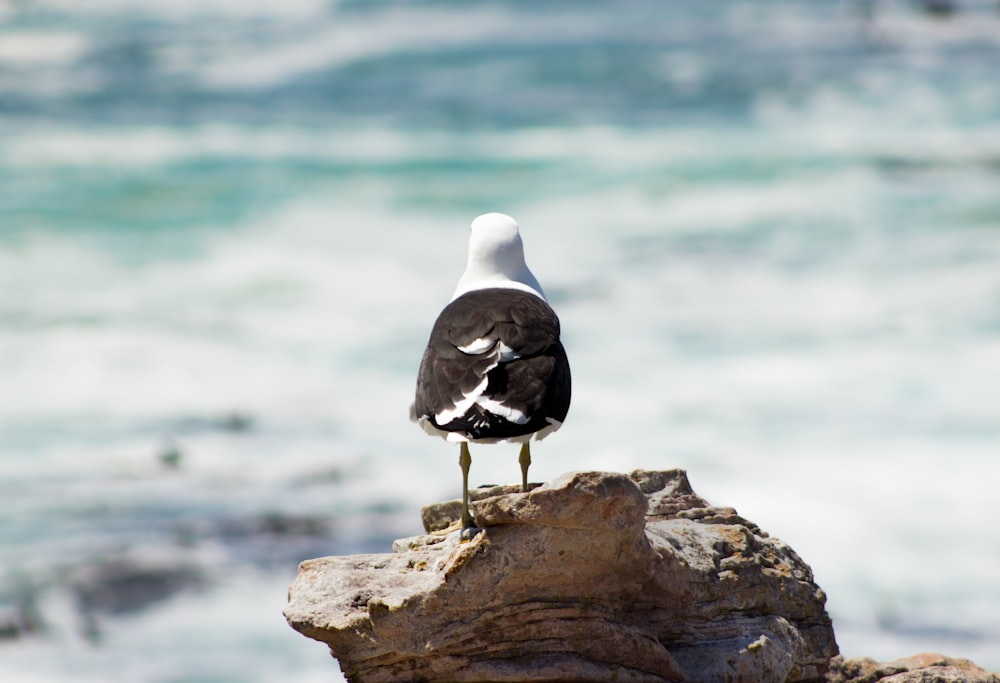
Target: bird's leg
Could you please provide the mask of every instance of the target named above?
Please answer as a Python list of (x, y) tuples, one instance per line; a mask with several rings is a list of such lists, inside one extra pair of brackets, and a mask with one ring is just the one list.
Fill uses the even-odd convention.
[(463, 485), (462, 492), (462, 525), (463, 531), (469, 529), (474, 529), (476, 525), (469, 510), (469, 502), (468, 483), (469, 471), (471, 464), (471, 456), (467, 442), (462, 442), (460, 448), (460, 455), (459, 462), (462, 472)]
[(526, 440), (522, 445), (520, 450), (519, 461), (521, 467), (522, 477), (522, 492), (528, 492), (528, 470), (531, 463), (530, 447), (528, 442)]

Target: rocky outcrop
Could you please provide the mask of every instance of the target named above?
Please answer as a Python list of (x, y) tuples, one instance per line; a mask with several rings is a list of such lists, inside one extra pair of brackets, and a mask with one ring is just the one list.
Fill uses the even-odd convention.
[[(465, 543), (455, 528), (395, 542), (394, 553), (321, 558), (301, 563), (284, 615), (294, 629), (328, 645), (351, 682), (434, 681), (806, 681), (822, 681), (837, 647), (822, 593), (809, 568), (790, 548), (727, 508), (713, 507), (693, 492), (683, 470), (661, 472), (571, 473), (525, 494), (498, 487), (473, 496), (472, 510), (483, 531)], [(454, 505), (446, 503), (424, 512), (429, 528), (441, 527), (454, 517)]]
[(951, 658), (936, 653), (925, 653), (906, 658), (882, 663), (869, 658), (844, 659), (839, 656), (833, 659), (826, 683), (1000, 683), (1000, 676), (982, 669), (968, 660)]

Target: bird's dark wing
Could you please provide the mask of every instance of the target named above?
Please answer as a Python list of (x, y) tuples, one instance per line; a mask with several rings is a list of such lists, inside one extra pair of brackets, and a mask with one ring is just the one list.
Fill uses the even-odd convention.
[(420, 367), (412, 416), (419, 421), (428, 421), (437, 432), (458, 432), (473, 440), (494, 440), (526, 435), (563, 421), (568, 411), (571, 385), (568, 361), (560, 340), (559, 320), (549, 305), (536, 295), (514, 289), (493, 288), (469, 292), (454, 300), (442, 311), (434, 325)]

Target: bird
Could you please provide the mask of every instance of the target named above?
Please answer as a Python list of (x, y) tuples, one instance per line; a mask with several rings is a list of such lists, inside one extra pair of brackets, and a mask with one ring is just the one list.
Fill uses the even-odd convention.
[(541, 440), (561, 427), (568, 413), (571, 397), (571, 369), (561, 338), (560, 321), (526, 262), (518, 223), (506, 214), (489, 213), (477, 217), (470, 225), (467, 262), (450, 302), (443, 308), (434, 323), (420, 363), (410, 417), (429, 434), (460, 445), (459, 462), (462, 474), (462, 537), (473, 537), (478, 528), (469, 510), (470, 443), (520, 442), (521, 491), (528, 491), (528, 469), (531, 463), (530, 440)]

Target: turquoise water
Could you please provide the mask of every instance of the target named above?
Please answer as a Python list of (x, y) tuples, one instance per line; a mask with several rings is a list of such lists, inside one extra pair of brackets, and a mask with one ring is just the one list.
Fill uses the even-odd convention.
[[(793, 546), (816, 571), (845, 654), (893, 658), (932, 648), (1000, 670), (1000, 539), (996, 536), (1000, 390), (1000, 12), (993, 3), (960, 2), (950, 18), (924, 14), (916, 3), (722, 2), (573, 3), (572, 8), (539, 3), (134, 1), (50, 2), (0, 3), (0, 508), (0, 625), (13, 624), (21, 636), (0, 640), (0, 677), (5, 680), (164, 681), (329, 680), (337, 674), (323, 647), (291, 632), (279, 614), (298, 560), (319, 555), (388, 550), (391, 539), (419, 532), (418, 507), (459, 493), (457, 453), (406, 421), (415, 372), (431, 324), (462, 271), (467, 225), (480, 212), (503, 210), (520, 220), (530, 263), (560, 315), (574, 373), (574, 404), (564, 429), (536, 449), (533, 479), (546, 480), (570, 469), (686, 468), (698, 493), (738, 511)], [(474, 449), (473, 483), (517, 481), (516, 449)]]

